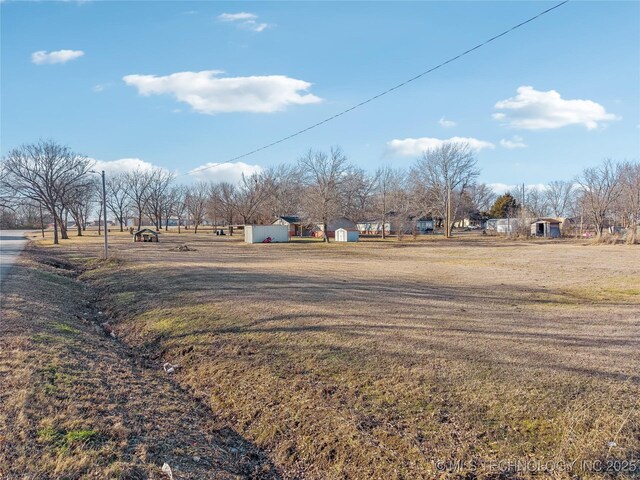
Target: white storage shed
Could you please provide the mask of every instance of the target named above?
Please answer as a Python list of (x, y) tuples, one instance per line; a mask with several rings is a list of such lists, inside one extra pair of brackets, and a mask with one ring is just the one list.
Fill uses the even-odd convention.
[(357, 242), (359, 238), (359, 231), (351, 229), (348, 230), (343, 228), (338, 228), (335, 232), (335, 242)]
[(244, 227), (245, 243), (265, 243), (265, 240), (270, 239), (270, 243), (283, 243), (289, 241), (289, 225), (245, 225)]

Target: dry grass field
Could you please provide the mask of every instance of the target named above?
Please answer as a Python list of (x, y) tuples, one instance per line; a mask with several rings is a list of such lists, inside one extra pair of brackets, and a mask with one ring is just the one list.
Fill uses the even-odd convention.
[[(113, 320), (118, 338), (139, 353), (181, 365), (173, 379), (237, 432), (265, 451), (284, 477), (324, 479), (459, 478), (529, 478), (535, 474), (551, 478), (603, 478), (606, 467), (611, 478), (632, 478), (640, 455), (640, 248), (626, 245), (590, 245), (572, 241), (514, 241), (474, 236), (447, 241), (442, 238), (326, 245), (313, 241), (249, 246), (238, 239), (191, 233), (162, 233), (160, 243), (132, 244), (128, 235), (112, 234), (112, 262), (92, 262), (102, 251), (99, 237), (74, 238), (55, 248), (47, 241), (40, 242), (42, 251), (87, 268), (80, 277), (99, 297), (99, 308)], [(186, 243), (192, 251), (175, 250)]]
[(128, 479), (167, 478), (160, 472), (164, 461), (172, 467), (177, 479), (235, 479), (253, 476), (277, 477), (275, 469), (260, 451), (214, 416), (206, 404), (195, 400), (151, 361), (104, 334), (98, 325), (105, 318), (96, 307), (93, 290), (77, 279), (79, 273), (72, 264), (53, 257), (45, 250), (28, 249), (2, 285), (2, 304), (0, 328), (0, 480), (88, 479)]

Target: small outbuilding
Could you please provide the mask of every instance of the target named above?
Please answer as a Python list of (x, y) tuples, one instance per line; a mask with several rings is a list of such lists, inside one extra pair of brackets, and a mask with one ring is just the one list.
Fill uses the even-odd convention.
[(159, 242), (159, 234), (160, 233), (148, 228), (144, 228), (137, 231), (132, 234), (132, 240), (135, 244), (135, 242)]
[(335, 232), (335, 242), (357, 242), (359, 239), (359, 231), (354, 229), (338, 228)]
[(245, 243), (284, 243), (289, 241), (289, 225), (245, 225), (244, 227)]
[(540, 218), (531, 223), (531, 235), (537, 237), (556, 238), (560, 238), (560, 221), (556, 219), (550, 218)]

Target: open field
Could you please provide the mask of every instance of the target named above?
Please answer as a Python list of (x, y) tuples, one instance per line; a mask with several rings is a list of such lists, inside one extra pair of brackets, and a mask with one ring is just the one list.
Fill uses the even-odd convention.
[[(112, 234), (114, 262), (92, 265), (90, 259), (100, 255), (101, 241), (98, 237), (73, 238), (56, 249), (41, 241), (44, 252), (90, 268), (80, 277), (99, 293), (101, 310), (114, 319), (117, 336), (138, 351), (181, 365), (174, 379), (242, 435), (268, 453), (274, 464), (288, 477), (325, 478), (529, 478), (526, 469), (508, 469), (506, 462), (537, 460), (544, 462), (577, 461), (572, 472), (580, 478), (602, 478), (591, 462), (608, 459), (637, 461), (640, 457), (640, 252), (635, 246), (586, 245), (568, 241), (520, 241), (474, 236), (452, 241), (432, 237), (415, 241), (324, 245), (316, 242), (248, 246), (234, 239), (203, 235), (162, 233), (160, 243), (132, 244), (128, 235)], [(561, 466), (547, 476), (570, 478)], [(173, 251), (183, 242), (196, 251)], [(625, 467), (618, 478), (631, 477), (632, 467)]]

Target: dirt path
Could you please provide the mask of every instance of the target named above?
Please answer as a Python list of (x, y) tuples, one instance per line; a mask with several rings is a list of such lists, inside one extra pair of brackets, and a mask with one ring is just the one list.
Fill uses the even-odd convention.
[(17, 262), (24, 268), (13, 269), (3, 284), (2, 317), (0, 324), (0, 479), (27, 478), (41, 479), (58, 478), (170, 478), (160, 469), (165, 462), (171, 467), (175, 479), (242, 478), (278, 478), (277, 471), (263, 453), (233, 430), (218, 422), (210, 409), (188, 392), (181, 390), (163, 370), (161, 360), (145, 358), (105, 334), (97, 325), (107, 319), (93, 309), (92, 292), (75, 278), (77, 273), (71, 266), (46, 256), (44, 252), (29, 248)]

